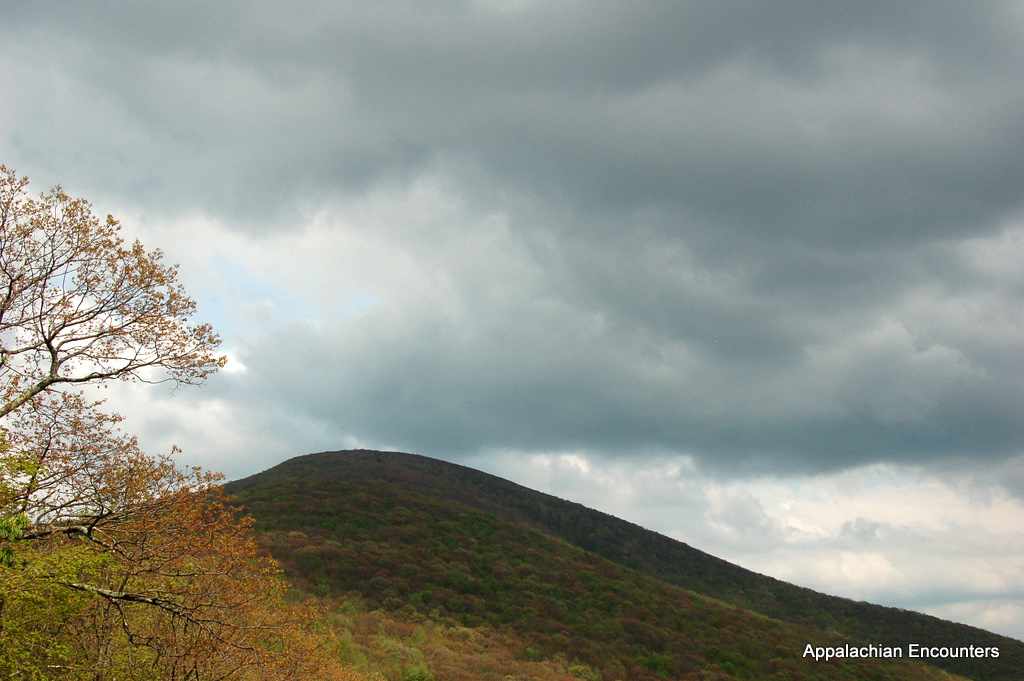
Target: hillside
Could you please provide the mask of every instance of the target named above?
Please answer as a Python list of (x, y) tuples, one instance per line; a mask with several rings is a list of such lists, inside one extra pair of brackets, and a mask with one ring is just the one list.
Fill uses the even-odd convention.
[(601, 678), (896, 679), (949, 678), (929, 668), (898, 663), (815, 664), (799, 659), (805, 642), (837, 642), (845, 635), (873, 642), (999, 645), (1003, 655), (997, 660), (946, 661), (950, 668), (976, 679), (1020, 679), (1022, 643), (968, 627), (909, 612), (822, 595), (753, 573), (627, 522), (465, 467), (413, 455), (359, 451), (301, 456), (258, 475), (227, 485), (228, 491), (255, 516), (265, 544), (299, 583), (324, 596), (359, 593), (368, 603), (416, 621), (425, 619), (510, 631), (527, 645), (518, 654), (527, 660), (569, 656), (600, 672)]

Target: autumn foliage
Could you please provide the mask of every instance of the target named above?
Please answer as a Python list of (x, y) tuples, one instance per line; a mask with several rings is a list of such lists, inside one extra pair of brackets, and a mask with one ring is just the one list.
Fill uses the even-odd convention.
[[(255, 519), (257, 534), (297, 584), (326, 598), (363, 604), (342, 623), (351, 652), (344, 660), (354, 662), (360, 649), (381, 668), (395, 670), (389, 679), (404, 681), (401, 671), (423, 663), (437, 680), (500, 681), (566, 677), (594, 681), (718, 680), (916, 681), (962, 678), (912, 661), (852, 660), (819, 665), (801, 657), (807, 641), (841, 642), (848, 639), (842, 632), (769, 617), (702, 591), (682, 588), (554, 534), (532, 518), (570, 517), (588, 523), (592, 542), (625, 522), (456, 464), (402, 453), (355, 450), (298, 456), (259, 474), (225, 485), (230, 500), (243, 505)], [(992, 665), (972, 679), (1019, 679), (1018, 671)], [(708, 556), (709, 574), (731, 577), (725, 572)], [(771, 588), (771, 580), (763, 576), (762, 588)], [(633, 524), (633, 536), (646, 532)], [(999, 644), (1009, 657), (1012, 647)]]
[(121, 418), (81, 392), (81, 387), (113, 380), (200, 383), (225, 363), (216, 353), (220, 340), (209, 325), (191, 323), (197, 306), (180, 285), (177, 268), (163, 264), (161, 253), (123, 242), (116, 219), (96, 219), (88, 202), (55, 189), (34, 199), (27, 192), (28, 181), (0, 165), (0, 495), (0, 678), (21, 679), (335, 679), (350, 678), (327, 659), (324, 643), (330, 635), (315, 630), (321, 615), (309, 603), (289, 602), (277, 565), (254, 543), (250, 521), (222, 503), (218, 476), (198, 470), (180, 471), (170, 456), (150, 456), (122, 429)]

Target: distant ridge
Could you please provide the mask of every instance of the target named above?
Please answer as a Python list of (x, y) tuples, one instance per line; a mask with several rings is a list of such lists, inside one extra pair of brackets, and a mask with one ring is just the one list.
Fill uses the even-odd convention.
[[(452, 514), (484, 524), (487, 517), (542, 533), (643, 575), (780, 621), (857, 641), (898, 646), (913, 643), (935, 646), (998, 646), (999, 659), (932, 659), (929, 663), (978, 680), (1020, 681), (1024, 676), (1024, 642), (919, 613), (826, 595), (747, 570), (670, 538), (615, 517), (465, 466), (414, 454), (363, 450), (316, 453), (293, 458), (264, 472), (226, 485), (226, 489), (248, 507), (261, 528), (284, 530), (281, 518), (298, 516), (301, 497), (331, 512), (311, 511), (302, 527), (303, 531), (332, 530), (338, 538), (360, 536), (361, 526), (378, 522), (372, 513), (392, 513), (397, 507), (399, 520), (380, 524), (377, 532), (396, 533), (395, 541), (413, 544), (422, 540), (414, 527), (398, 532), (406, 505), (418, 505), (448, 522)], [(293, 555), (278, 556), (292, 570), (304, 571)], [(338, 580), (348, 590), (353, 584), (340, 568)], [(458, 508), (473, 509), (485, 516), (466, 516)], [(392, 577), (384, 576), (378, 587)]]

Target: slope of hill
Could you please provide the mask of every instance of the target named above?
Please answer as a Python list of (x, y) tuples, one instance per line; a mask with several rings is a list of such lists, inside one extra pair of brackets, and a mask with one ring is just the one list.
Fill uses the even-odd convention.
[(471, 469), (415, 455), (359, 451), (301, 456), (258, 475), (229, 484), (226, 489), (255, 516), (265, 542), (293, 578), (322, 595), (358, 592), (372, 604), (407, 616), (507, 629), (528, 644), (519, 654), (525, 658), (573, 657), (599, 671), (606, 681), (617, 678), (878, 679), (948, 678), (940, 672), (905, 662), (825, 664), (800, 659), (805, 643), (837, 643), (846, 635), (868, 642), (894, 644), (906, 641), (936, 645), (997, 645), (1003, 655), (997, 660), (935, 660), (975, 679), (1019, 679), (1024, 644), (976, 629), (909, 612), (829, 597), (753, 573), (621, 520)]
[(411, 618), (405, 613), (372, 609), (359, 598), (328, 599), (325, 604), (331, 613), (326, 622), (329, 628), (326, 637), (333, 643), (339, 661), (365, 681), (575, 681), (581, 678), (595, 678), (592, 670), (566, 658), (557, 656), (547, 659), (535, 659), (521, 654), (529, 645), (511, 631), (478, 626), (470, 628), (451, 623), (433, 621), (422, 617)]

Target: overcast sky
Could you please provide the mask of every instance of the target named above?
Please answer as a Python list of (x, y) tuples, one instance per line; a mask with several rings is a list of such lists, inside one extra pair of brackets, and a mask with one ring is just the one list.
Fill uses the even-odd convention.
[(0, 0), (0, 158), (42, 190), (58, 182), (123, 220), (127, 233), (165, 251), (223, 338), (230, 366), (200, 390), (119, 387), (110, 400), (154, 451), (178, 442), (187, 459), (239, 477), (308, 451), (361, 446), (399, 449), (467, 463), (622, 516), (757, 570), (829, 592), (922, 610), (1024, 638), (1024, 87), (1024, 5), (998, 2), (537, 2), (526, 0), (343, 3), (217, 2), (51, 4)]

